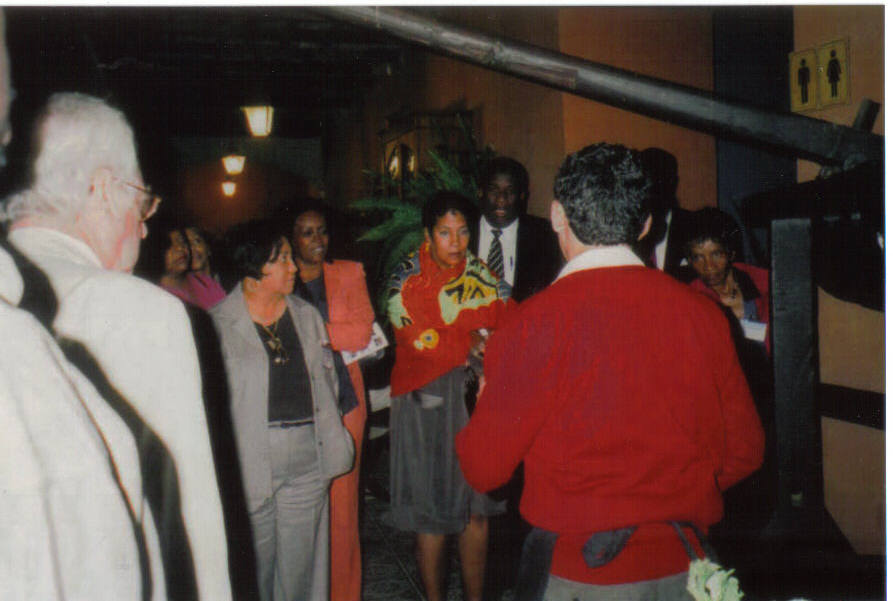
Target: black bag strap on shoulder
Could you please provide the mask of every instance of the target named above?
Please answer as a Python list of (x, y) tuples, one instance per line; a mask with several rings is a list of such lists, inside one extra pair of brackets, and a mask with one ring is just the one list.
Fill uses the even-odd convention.
[(637, 528), (635, 525), (629, 527), (594, 533), (583, 546), (582, 553), (588, 568), (597, 568), (605, 565), (617, 557)]
[[(514, 594), (514, 601), (541, 601), (548, 582), (554, 548), (559, 534), (534, 527), (525, 539)], [(601, 567), (618, 556), (637, 527), (632, 526), (624, 528), (593, 533), (583, 547), (582, 552), (586, 564), (591, 568)]]
[[(514, 601), (542, 601), (549, 577), (554, 548), (559, 534), (534, 527), (528, 535), (524, 542), (514, 593)], [(590, 568), (600, 567), (608, 563), (618, 556), (638, 526), (630, 526), (623, 528), (593, 533), (582, 549), (584, 559)], [(699, 559), (696, 551), (683, 532), (683, 527), (692, 530), (705, 554), (710, 559), (715, 559), (715, 553), (698, 527), (689, 522), (672, 521), (668, 523), (674, 528), (691, 559)]]
[(559, 534), (534, 527), (524, 540), (516, 584), (514, 590), (514, 601), (542, 601), (550, 574), (553, 550)]
[(716, 554), (704, 535), (698, 527), (692, 523), (688, 522), (683, 522), (671, 521), (670, 523), (677, 533), (691, 560), (695, 560), (699, 559), (698, 555), (688, 539), (685, 535), (682, 529), (683, 527), (688, 528), (693, 531), (700, 545), (708, 559), (715, 560)]

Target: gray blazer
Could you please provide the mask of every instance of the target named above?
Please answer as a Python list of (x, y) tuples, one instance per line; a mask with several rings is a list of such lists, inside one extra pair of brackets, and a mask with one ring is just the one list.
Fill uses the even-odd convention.
[[(237, 285), (231, 293), (210, 311), (221, 340), (230, 393), (230, 403), (237, 446), (249, 511), (255, 511), (272, 493), (271, 455), (268, 440), (268, 404), (269, 370), (268, 357), (249, 315), (241, 285)], [(324, 324), (317, 310), (310, 304), (290, 294), (287, 298), (288, 307), (301, 344), (310, 381), (313, 399), (318, 468), (323, 479), (330, 479), (349, 471), (353, 466), (354, 448), (351, 436), (342, 423), (336, 402), (338, 386), (331, 349), (323, 345), (328, 342)]]

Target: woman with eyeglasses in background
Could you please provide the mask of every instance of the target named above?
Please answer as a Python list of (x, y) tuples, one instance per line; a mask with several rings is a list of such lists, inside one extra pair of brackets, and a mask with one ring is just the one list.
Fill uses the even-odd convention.
[(229, 237), (230, 265), (241, 282), (210, 312), (221, 340), (230, 393), (230, 404), (243, 482), (254, 539), (260, 596), (263, 601), (329, 601), (329, 547), (328, 492), (331, 479), (352, 469), (354, 455), (351, 434), (343, 427), (337, 405), (337, 377), (324, 323), (314, 306), (291, 294), (297, 273), (290, 244), (273, 222), (255, 221), (237, 227)]

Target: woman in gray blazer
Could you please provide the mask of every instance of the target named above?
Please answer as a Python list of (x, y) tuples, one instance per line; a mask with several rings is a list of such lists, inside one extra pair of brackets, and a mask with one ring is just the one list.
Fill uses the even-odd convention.
[(331, 479), (350, 470), (355, 456), (351, 436), (342, 425), (336, 402), (338, 385), (331, 351), (321, 317), (313, 306), (290, 294), (294, 286), (296, 271), (289, 243), (272, 222), (257, 221), (236, 228), (230, 239), (232, 266), (241, 283), (210, 312), (220, 336), (230, 393), (230, 403), (241, 470), (254, 539), (260, 593), (262, 601), (328, 600), (328, 488)]

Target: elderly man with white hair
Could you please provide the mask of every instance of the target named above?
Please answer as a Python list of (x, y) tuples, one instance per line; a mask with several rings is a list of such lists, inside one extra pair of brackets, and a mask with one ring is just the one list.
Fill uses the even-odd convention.
[[(53, 95), (35, 125), (30, 186), (6, 200), (6, 218), (13, 223), (7, 240), (46, 274), (58, 301), (58, 311), (53, 322), (54, 331), (83, 360), (77, 363), (107, 397), (114, 396), (123, 420), (140, 436), (144, 471), (159, 457), (171, 457), (174, 467), (173, 494), (166, 494), (160, 505), (180, 507), (173, 517), (153, 505), (152, 510), (159, 529), (170, 598), (197, 596), (204, 601), (230, 600), (231, 596), (223, 516), (202, 399), (200, 375), (190, 325), (181, 303), (161, 290), (129, 274), (137, 260), (140, 242), (147, 232), (145, 223), (160, 202), (145, 186), (138, 164), (133, 133), (123, 114), (97, 98), (73, 93)], [(165, 552), (167, 529), (179, 524), (193, 561), (187, 566), (170, 565), (175, 554)], [(171, 572), (181, 573), (186, 584), (182, 590), (171, 590)], [(150, 560), (157, 555), (158, 541), (147, 540)], [(150, 519), (148, 506), (136, 509), (136, 519)]]
[[(69, 363), (50, 334), (28, 311), (17, 308), (27, 287), (4, 240), (0, 239), (0, 330), (5, 337), (0, 349), (0, 518), (0, 599), (93, 599), (162, 601), (168, 599), (157, 545), (157, 533), (149, 514), (137, 526), (135, 517), (143, 496), (141, 467), (135, 437), (85, 377)], [(11, 138), (9, 112), (11, 92), (3, 13), (0, 9), (0, 157)], [(156, 541), (149, 553), (145, 539)], [(29, 287), (36, 282), (28, 274)]]

